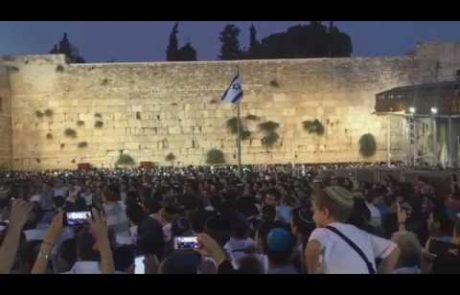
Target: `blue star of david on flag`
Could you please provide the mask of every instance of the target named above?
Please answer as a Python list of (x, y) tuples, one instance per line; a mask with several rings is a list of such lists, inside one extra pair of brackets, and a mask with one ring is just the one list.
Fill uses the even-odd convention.
[(222, 103), (223, 102), (236, 103), (241, 100), (241, 99), (243, 95), (243, 90), (242, 88), (240, 78), (238, 73), (232, 80), (229, 86), (221, 98)]

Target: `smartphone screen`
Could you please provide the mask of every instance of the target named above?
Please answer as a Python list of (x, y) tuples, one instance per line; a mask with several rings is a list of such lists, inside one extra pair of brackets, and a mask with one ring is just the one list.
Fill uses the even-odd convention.
[(135, 268), (134, 273), (137, 274), (145, 274), (145, 266), (144, 259), (145, 261), (145, 256), (137, 256), (135, 259)]
[(174, 249), (177, 250), (190, 250), (197, 249), (198, 247), (198, 241), (196, 236), (190, 236), (186, 237), (176, 237), (174, 240)]
[(91, 217), (91, 211), (79, 211), (75, 212), (67, 212), (66, 215), (66, 225), (71, 226), (77, 226), (86, 223), (87, 219)]

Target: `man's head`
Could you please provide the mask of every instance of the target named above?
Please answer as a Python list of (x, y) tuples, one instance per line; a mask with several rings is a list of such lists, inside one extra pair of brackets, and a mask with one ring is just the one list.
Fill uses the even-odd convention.
[(199, 265), (201, 261), (201, 257), (196, 253), (182, 253), (176, 252), (170, 256), (165, 259), (160, 265), (159, 269), (159, 273), (164, 274), (197, 274)]
[(264, 196), (263, 201), (264, 205), (271, 206), (275, 206), (279, 205), (280, 197), (276, 190), (268, 190)]
[(313, 218), (317, 226), (323, 227), (332, 222), (346, 222), (351, 214), (354, 204), (354, 197), (349, 191), (344, 188), (337, 186), (330, 186), (316, 192), (313, 196), (313, 212), (314, 210)]
[(151, 218), (147, 218), (138, 225), (138, 232), (137, 245), (138, 249), (143, 253), (148, 254), (152, 254), (156, 255), (160, 259), (162, 258), (165, 246), (164, 238), (164, 234), (161, 226), (158, 221)]
[(132, 274), (134, 273), (135, 251), (135, 247), (133, 246), (128, 245), (124, 246), (118, 247), (114, 249), (113, 254), (115, 270), (121, 272)]
[(54, 270), (56, 273), (60, 273), (64, 272), (69, 271), (76, 261), (77, 257), (76, 240), (72, 238), (73, 239), (68, 239), (63, 242), (62, 243), (59, 248), (56, 263), (54, 266)]
[(284, 264), (289, 263), (292, 253), (296, 243), (295, 237), (292, 235), (288, 229), (281, 227), (275, 227), (270, 230), (267, 235), (265, 241), (265, 253), (267, 254), (269, 261), (273, 264)]
[(78, 231), (76, 235), (76, 244), (77, 254), (78, 260), (87, 261), (100, 261), (100, 255), (97, 247), (96, 242), (88, 227), (84, 227)]
[(262, 265), (258, 259), (255, 256), (251, 255), (247, 255), (242, 257), (242, 258), (238, 260), (239, 267), (238, 268), (238, 273), (243, 274), (264, 274), (264, 269)]
[(231, 225), (229, 220), (228, 219), (221, 216), (216, 215), (211, 217), (206, 221), (204, 232), (211, 236), (213, 238), (218, 242), (221, 247), (223, 247), (230, 237)]
[(312, 211), (308, 208), (304, 207), (300, 207), (294, 209), (292, 213), (291, 222), (291, 231), (293, 235), (299, 235), (303, 236), (308, 239), (311, 233), (316, 227), (315, 223), (313, 219), (313, 215)]
[(126, 215), (131, 222), (136, 225), (137, 225), (143, 220), (144, 220), (147, 215), (146, 214), (144, 211), (143, 207), (140, 204), (136, 203), (129, 203), (126, 208)]

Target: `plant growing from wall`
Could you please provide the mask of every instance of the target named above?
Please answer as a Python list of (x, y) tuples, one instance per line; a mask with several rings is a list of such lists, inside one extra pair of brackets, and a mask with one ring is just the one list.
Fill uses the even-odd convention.
[(360, 154), (365, 158), (368, 158), (373, 156), (376, 152), (377, 148), (377, 144), (375, 138), (372, 134), (368, 133), (365, 134), (360, 137), (359, 142), (359, 150)]
[(212, 149), (208, 151), (206, 157), (206, 163), (209, 164), (223, 164), (225, 163), (225, 159), (224, 155), (222, 151), (217, 149)]
[(85, 140), (84, 142), (79, 142), (78, 144), (78, 148), (85, 148), (89, 145), (88, 144)]
[(303, 122), (303, 124), (304, 130), (311, 134), (323, 135), (325, 130), (323, 124), (317, 119), (316, 119), (312, 121), (308, 120)]
[(130, 166), (135, 165), (135, 161), (129, 154), (125, 154), (121, 153), (115, 164), (117, 166)]
[(99, 113), (95, 113), (95, 117), (98, 118), (102, 118), (102, 115)]
[(75, 138), (77, 137), (77, 132), (74, 130), (70, 128), (66, 128), (68, 129), (65, 129), (64, 134), (66, 137)]
[(78, 121), (77, 122), (77, 126), (83, 126), (84, 125), (84, 121), (80, 120)]
[(35, 113), (37, 118), (41, 118), (45, 115), (40, 111), (36, 111)]
[(103, 126), (103, 122), (101, 121), (96, 121), (95, 124), (95, 128), (102, 128)]
[(248, 114), (245, 118), (246, 118), (246, 120), (254, 121), (258, 121), (260, 118), (257, 116), (252, 114)]
[(272, 148), (280, 138), (278, 134), (274, 131), (269, 131), (262, 139), (262, 145), (267, 148)]
[(53, 116), (54, 112), (50, 109), (46, 109), (44, 112), (44, 115), (48, 117), (49, 117)]
[(64, 149), (65, 145), (64, 143), (61, 143), (60, 146), (61, 149)]
[(259, 128), (263, 131), (267, 133), (273, 132), (277, 130), (279, 127), (279, 123), (272, 121), (267, 121), (260, 124), (259, 123)]
[(50, 140), (54, 137), (53, 136), (51, 133), (47, 133), (46, 138)]
[(64, 67), (62, 65), (58, 65), (57, 67), (56, 65), (56, 72), (63, 72), (64, 71)]
[(172, 153), (169, 153), (165, 158), (165, 160), (171, 163), (171, 164), (176, 160), (176, 156)]
[(110, 81), (106, 78), (101, 81), (101, 85), (107, 85), (109, 82)]
[(279, 87), (279, 83), (274, 79), (270, 81), (270, 86), (277, 88)]
[[(234, 117), (233, 117), (227, 121), (227, 127), (233, 135), (234, 134), (238, 134), (238, 118)], [(246, 140), (250, 137), (251, 133), (252, 132), (248, 131), (240, 119), (240, 125), (241, 131), (240, 136), (241, 140)]]

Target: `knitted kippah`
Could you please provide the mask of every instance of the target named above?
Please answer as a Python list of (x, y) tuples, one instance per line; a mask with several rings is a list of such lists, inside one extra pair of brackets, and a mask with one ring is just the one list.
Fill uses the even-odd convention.
[(354, 204), (354, 198), (351, 192), (344, 188), (339, 186), (329, 186), (324, 189), (324, 190), (329, 197), (334, 201), (340, 205), (346, 208), (353, 208)]

